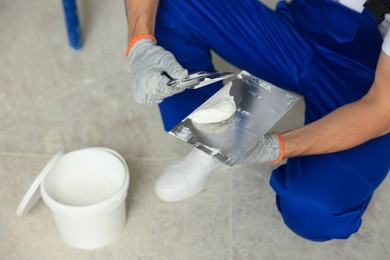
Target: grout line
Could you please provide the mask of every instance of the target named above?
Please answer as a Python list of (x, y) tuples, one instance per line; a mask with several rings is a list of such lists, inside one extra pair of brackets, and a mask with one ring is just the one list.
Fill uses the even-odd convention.
[[(55, 154), (55, 152), (51, 153), (30, 153), (10, 152), (0, 152), (0, 156), (6, 156), (25, 157), (41, 157), (41, 158), (54, 156)], [(143, 161), (165, 161), (173, 159), (170, 157), (137, 157), (136, 155), (129, 153), (121, 153), (121, 155), (128, 159), (135, 158), (138, 160)], [(71, 150), (69, 151), (74, 151), (79, 149), (74, 149), (76, 150)], [(180, 157), (176, 158), (179, 159)]]
[(24, 157), (49, 157), (55, 155), (46, 154), (30, 153), (20, 153), (14, 152), (16, 153), (10, 152), (0, 152), (0, 156), (7, 156)]

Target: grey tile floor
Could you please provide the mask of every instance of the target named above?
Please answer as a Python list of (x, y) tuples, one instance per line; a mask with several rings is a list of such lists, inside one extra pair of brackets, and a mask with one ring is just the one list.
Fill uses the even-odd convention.
[[(274, 193), (268, 184), (271, 168), (264, 166), (241, 166), (225, 170), (212, 176), (204, 191), (188, 201), (170, 204), (160, 201), (154, 194), (153, 187), (155, 178), (162, 169), (188, 152), (190, 147), (168, 135), (162, 129), (157, 108), (138, 105), (132, 99), (127, 62), (124, 53), (126, 46), (126, 26), (122, 1), (85, 0), (79, 1), (85, 44), (82, 51), (76, 52), (68, 48), (60, 1), (46, 1), (0, 0), (0, 244), (0, 259), (234, 259), (390, 259), (390, 181), (386, 180), (376, 193), (364, 217), (364, 222), (360, 231), (349, 239), (318, 243), (310, 242), (298, 237), (286, 228), (274, 205)], [(104, 146), (118, 151), (125, 157), (131, 172), (131, 182), (128, 199), (128, 223), (120, 239), (102, 249), (91, 251), (74, 249), (64, 244), (59, 237), (49, 210), (41, 201), (27, 216), (15, 218), (15, 210), (24, 193), (37, 174), (58, 149), (69, 151), (93, 146)], [(287, 129), (301, 125), (304, 105), (301, 101), (279, 124), (276, 128)], [(223, 71), (235, 69), (215, 56), (216, 66)]]

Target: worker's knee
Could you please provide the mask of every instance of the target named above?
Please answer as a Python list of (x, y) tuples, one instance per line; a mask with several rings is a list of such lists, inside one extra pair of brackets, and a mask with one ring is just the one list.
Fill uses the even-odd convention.
[(368, 202), (363, 203), (361, 207), (351, 209), (345, 212), (337, 213), (332, 213), (331, 207), (325, 203), (314, 201), (309, 198), (291, 199), (283, 199), (277, 196), (277, 205), (286, 225), (296, 234), (306, 239), (319, 242), (334, 239), (345, 239), (354, 233), (357, 232), (361, 224), (361, 216), (363, 213)]

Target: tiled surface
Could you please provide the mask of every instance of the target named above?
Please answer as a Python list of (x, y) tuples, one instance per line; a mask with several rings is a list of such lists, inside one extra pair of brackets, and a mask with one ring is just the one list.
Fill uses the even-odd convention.
[[(122, 1), (84, 0), (79, 3), (86, 45), (80, 53), (68, 49), (60, 1), (12, 1), (0, 0), (0, 251), (0, 259), (224, 259), (390, 259), (390, 181), (386, 180), (378, 190), (364, 218), (364, 224), (359, 232), (346, 241), (332, 241), (324, 243), (315, 243), (299, 238), (286, 228), (274, 205), (274, 193), (268, 184), (271, 168), (264, 166), (241, 166), (222, 171), (212, 176), (203, 192), (188, 201), (170, 204), (160, 201), (154, 194), (153, 187), (155, 178), (162, 169), (188, 152), (190, 147), (163, 132), (157, 108), (138, 105), (132, 101), (127, 62), (123, 55), (126, 44), (126, 27)], [(118, 150), (125, 158), (131, 170), (131, 182), (128, 200), (128, 222), (124, 232), (119, 240), (102, 249), (91, 251), (78, 250), (65, 245), (59, 237), (49, 210), (41, 201), (27, 216), (15, 218), (15, 210), (26, 189), (51, 156), (59, 149), (70, 151), (80, 148), (102, 146)], [(302, 121), (303, 101), (276, 127), (281, 130), (299, 126)], [(216, 57), (217, 67), (221, 70), (233, 70), (233, 68)]]

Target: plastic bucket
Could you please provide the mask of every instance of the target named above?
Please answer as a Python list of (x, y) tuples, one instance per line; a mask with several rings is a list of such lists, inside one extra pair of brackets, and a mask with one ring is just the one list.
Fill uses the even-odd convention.
[(129, 174), (127, 166), (122, 157), (114, 151), (103, 148), (89, 148), (68, 153), (63, 156), (48, 174), (43, 181), (41, 187), (41, 195), (46, 205), (50, 208), (60, 235), (64, 242), (73, 247), (85, 249), (93, 249), (103, 247), (118, 238), (122, 232), (126, 224), (126, 199), (129, 182)]

